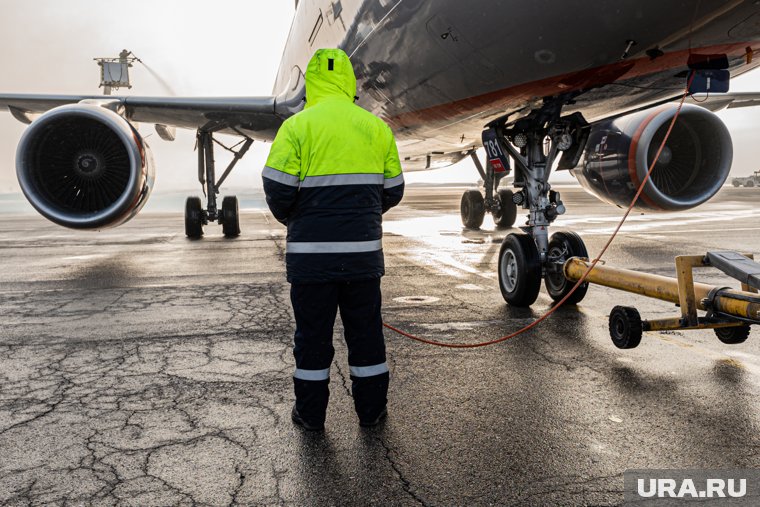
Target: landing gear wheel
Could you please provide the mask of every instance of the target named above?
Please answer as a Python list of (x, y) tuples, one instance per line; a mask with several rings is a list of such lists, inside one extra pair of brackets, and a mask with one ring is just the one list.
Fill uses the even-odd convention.
[(200, 197), (188, 197), (186, 201), (185, 212), (185, 233), (188, 238), (195, 239), (200, 239), (203, 235), (203, 213), (201, 201)]
[(510, 306), (525, 307), (532, 305), (537, 299), (541, 282), (541, 267), (539, 254), (533, 238), (527, 234), (517, 234), (513, 233), (506, 236), (501, 246), (498, 261), (498, 270), (499, 284), (503, 298)]
[(642, 321), (639, 312), (633, 307), (615, 306), (611, 312), (609, 318), (609, 327), (610, 335), (615, 346), (621, 349), (631, 349), (637, 347), (641, 341), (643, 329)]
[[(570, 257), (579, 257), (588, 258), (588, 253), (585, 244), (578, 234), (571, 232), (558, 232), (552, 235), (548, 247), (548, 260), (545, 278), (545, 285), (548, 293), (555, 302), (562, 300), (572, 289), (576, 283), (570, 281), (565, 277), (563, 269), (564, 264)], [(589, 284), (584, 282), (567, 300), (566, 304), (576, 304), (583, 300), (587, 292)]]
[(740, 326), (738, 327), (715, 328), (714, 331), (720, 341), (725, 344), (739, 344), (746, 341), (750, 332), (750, 326)]
[(226, 196), (223, 200), (220, 220), (222, 224), (223, 232), (225, 237), (230, 238), (238, 237), (241, 233), (239, 225), (239, 208), (237, 196)]
[(465, 227), (471, 229), (479, 229), (483, 222), (485, 214), (485, 207), (484, 198), (479, 190), (468, 190), (463, 195), (460, 206), (460, 210), (462, 222)]
[(500, 203), (500, 207), (499, 211), (493, 214), (494, 221), (497, 227), (503, 229), (510, 228), (515, 222), (517, 214), (517, 207), (513, 200), (513, 194), (512, 190), (506, 189), (502, 189), (498, 191), (498, 196)]

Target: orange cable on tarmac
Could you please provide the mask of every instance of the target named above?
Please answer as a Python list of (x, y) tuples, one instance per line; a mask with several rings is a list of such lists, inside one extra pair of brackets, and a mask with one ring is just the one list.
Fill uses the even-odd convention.
[(640, 197), (667, 142), (687, 96), (689, 95), (689, 89), (694, 78), (694, 74), (692, 74), (675, 113), (670, 123), (669, 127), (653, 160), (631, 203), (614, 231), (600, 252), (592, 262), (581, 278), (576, 283), (570, 292), (566, 295), (543, 315), (536, 320), (521, 329), (503, 337), (489, 341), (476, 343), (449, 343), (425, 339), (405, 332), (386, 323), (382, 324), (387, 328), (401, 335), (418, 342), (435, 346), (460, 349), (485, 347), (503, 342), (518, 336), (535, 327), (556, 312), (584, 282), (588, 276), (604, 255), (626, 221), (636, 203)]

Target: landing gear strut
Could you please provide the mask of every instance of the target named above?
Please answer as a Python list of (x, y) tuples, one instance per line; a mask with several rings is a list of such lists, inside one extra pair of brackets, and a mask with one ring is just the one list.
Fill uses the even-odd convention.
[[(559, 169), (570, 169), (578, 163), (588, 136), (588, 125), (579, 113), (560, 118), (561, 108), (573, 97), (559, 97), (545, 100), (542, 107), (513, 123), (508, 123), (507, 118), (500, 119), (489, 125), (483, 137), (490, 161), (488, 166), (499, 165), (499, 160), (504, 160), (507, 153), (515, 163), (515, 191), (498, 190), (498, 200), (502, 202), (508, 200), (530, 212), (522, 234), (511, 233), (505, 238), (500, 251), (498, 272), (501, 292), (506, 302), (514, 306), (530, 306), (537, 300), (541, 279), (544, 278), (547, 291), (553, 300), (559, 301), (569, 294), (574, 284), (567, 281), (562, 270), (563, 263), (570, 257), (587, 257), (588, 253), (582, 239), (573, 232), (557, 232), (549, 239), (549, 226), (560, 215), (566, 212), (559, 193), (553, 190), (547, 179), (560, 152)], [(567, 301), (571, 304), (580, 302), (586, 294), (587, 283), (579, 287)], [(504, 222), (513, 223), (516, 212), (509, 207), (504, 207), (500, 209)], [(487, 172), (485, 182), (490, 182)]]
[[(217, 126), (197, 130), (198, 165), (198, 178), (207, 199), (207, 208), (203, 210), (200, 197), (188, 197), (185, 209), (185, 232), (187, 237), (197, 239), (203, 236), (203, 226), (215, 221), (222, 225), (224, 235), (229, 238), (240, 236), (238, 200), (236, 196), (227, 196), (223, 198), (221, 211), (217, 206), (217, 197), (221, 186), (236, 165), (253, 144), (253, 140), (241, 132), (234, 130), (244, 139), (234, 146), (228, 148), (213, 137), (214, 132), (221, 130), (225, 126)], [(214, 152), (214, 143), (231, 152), (234, 157), (220, 178), (216, 179)]]

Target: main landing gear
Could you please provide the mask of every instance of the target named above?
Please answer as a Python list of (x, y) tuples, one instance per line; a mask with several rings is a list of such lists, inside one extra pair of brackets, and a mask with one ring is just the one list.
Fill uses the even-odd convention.
[(483, 222), (486, 212), (491, 213), (497, 228), (504, 229), (512, 227), (516, 219), (517, 207), (513, 199), (513, 192), (508, 189), (498, 189), (501, 180), (508, 174), (508, 170), (496, 171), (490, 160), (484, 170), (474, 151), (470, 154), (484, 182), (485, 190), (485, 196), (478, 190), (469, 190), (464, 193), (460, 205), (461, 220), (464, 226), (469, 229), (479, 229)]
[[(235, 166), (246, 153), (253, 143), (252, 139), (237, 131), (244, 139), (234, 146), (228, 147), (222, 144), (213, 137), (213, 133), (222, 127), (199, 129), (197, 133), (198, 165), (198, 178), (207, 199), (207, 208), (203, 209), (201, 197), (188, 197), (185, 206), (185, 233), (188, 238), (199, 239), (204, 235), (203, 226), (215, 221), (221, 225), (225, 237), (232, 238), (240, 236), (238, 200), (236, 196), (225, 196), (222, 201), (221, 211), (217, 206), (217, 198), (220, 187)], [(214, 155), (214, 143), (233, 153), (234, 157), (220, 178), (216, 179)]]
[[(551, 189), (548, 179), (553, 165), (561, 152), (558, 169), (568, 169), (577, 165), (588, 137), (588, 125), (579, 113), (560, 118), (561, 107), (573, 97), (562, 97), (545, 100), (541, 108), (533, 111), (527, 116), (507, 126), (507, 118), (500, 119), (489, 125), (484, 135), (484, 145), (492, 165), (499, 166), (499, 159), (506, 160), (506, 153), (515, 162), (515, 192), (500, 190), (496, 199), (500, 204), (509, 198), (511, 202), (529, 211), (528, 220), (521, 233), (510, 233), (503, 240), (498, 259), (498, 277), (502, 296), (509, 305), (523, 307), (532, 305), (537, 300), (542, 278), (549, 295), (554, 301), (559, 301), (569, 294), (574, 285), (565, 278), (562, 268), (566, 260), (572, 257), (589, 257), (586, 247), (581, 237), (572, 232), (557, 232), (549, 236), (549, 225), (566, 210), (559, 193)], [(566, 301), (571, 304), (581, 302), (589, 285), (584, 283)], [(482, 208), (474, 194), (463, 196), (472, 204), (468, 209), (475, 219)], [(514, 222), (516, 209), (506, 206), (501, 209), (510, 225)]]

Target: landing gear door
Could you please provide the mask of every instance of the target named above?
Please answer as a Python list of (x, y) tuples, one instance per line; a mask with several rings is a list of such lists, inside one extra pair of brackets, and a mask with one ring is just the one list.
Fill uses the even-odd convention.
[(500, 177), (506, 176), (510, 173), (511, 169), (509, 158), (502, 146), (503, 141), (494, 128), (490, 128), (483, 131), (482, 136), (482, 142), (486, 152), (486, 156), (495, 174)]

